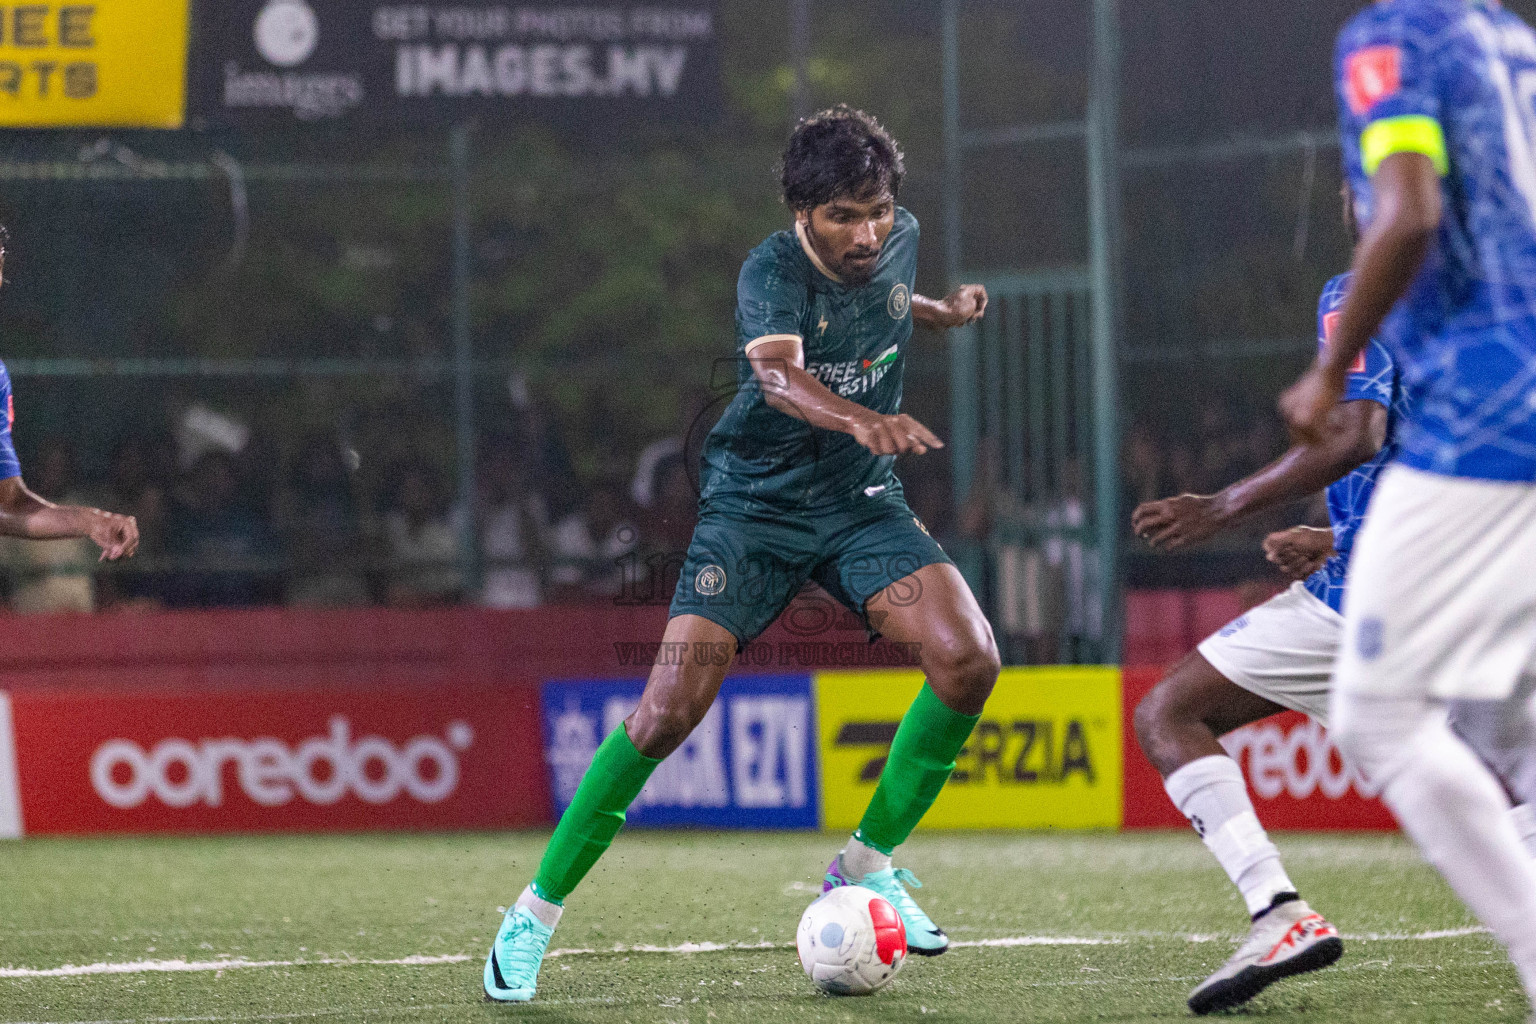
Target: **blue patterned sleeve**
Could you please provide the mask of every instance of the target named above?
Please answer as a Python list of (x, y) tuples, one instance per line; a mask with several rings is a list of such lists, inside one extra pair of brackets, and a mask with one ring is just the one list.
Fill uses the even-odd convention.
[(1426, 26), (1413, 23), (1404, 12), (1370, 7), (1346, 26), (1338, 40), (1335, 58), (1336, 97), (1340, 116), (1341, 145), (1347, 174), (1369, 178), (1380, 161), (1380, 151), (1373, 155), (1371, 144), (1362, 145), (1369, 129), (1380, 122), (1419, 119), (1439, 122), (1442, 112), (1434, 60), (1426, 44)]
[(3, 401), (3, 420), (0, 420), (0, 479), (9, 479), (21, 476), (21, 469), (14, 445), (12, 429), (15, 421), (14, 400), (9, 374), (3, 363), (0, 363), (0, 401)]
[[(1388, 349), (1379, 340), (1373, 339), (1360, 354), (1349, 370), (1343, 401), (1368, 400), (1377, 402), (1390, 410), (1393, 400), (1394, 364)], [(1328, 283), (1321, 296), (1318, 308), (1318, 343), (1320, 352), (1330, 343), (1340, 317), (1350, 279), (1350, 275), (1341, 275)]]
[(1394, 371), (1392, 358), (1385, 347), (1379, 340), (1373, 339), (1364, 350), (1348, 376), (1343, 401), (1366, 400), (1374, 401), (1390, 410), (1393, 402), (1393, 389)]

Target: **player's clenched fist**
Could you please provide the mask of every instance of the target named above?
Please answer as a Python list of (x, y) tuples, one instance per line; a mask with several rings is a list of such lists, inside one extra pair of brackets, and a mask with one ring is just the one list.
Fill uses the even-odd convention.
[(857, 420), (850, 432), (857, 441), (877, 456), (912, 454), (925, 454), (931, 449), (944, 448), (943, 442), (927, 428), (911, 416), (905, 414), (889, 415), (872, 414)]
[(1299, 526), (1272, 533), (1266, 537), (1263, 547), (1268, 560), (1277, 566), (1290, 580), (1304, 580), (1321, 568), (1334, 553), (1334, 538), (1332, 530)]
[(1290, 430), (1293, 437), (1298, 443), (1319, 443), (1325, 437), (1329, 415), (1341, 399), (1345, 389), (1345, 374), (1342, 368), (1320, 361), (1312, 366), (1300, 379), (1283, 393), (1277, 405)]

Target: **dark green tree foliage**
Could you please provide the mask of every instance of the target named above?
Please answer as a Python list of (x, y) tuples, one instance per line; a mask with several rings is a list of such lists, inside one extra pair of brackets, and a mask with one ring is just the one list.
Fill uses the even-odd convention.
[[(774, 165), (792, 118), (787, 7), (783, 0), (719, 0), (726, 113), (719, 125), (575, 130), (485, 124), (474, 133), (474, 340), (478, 359), (524, 372), (534, 393), (557, 417), (585, 475), (620, 469), (649, 438), (669, 432), (711, 378), (711, 361), (731, 355), (735, 275), (749, 248), (789, 219), (778, 200)], [(14, 230), (5, 300), (6, 357), (100, 355), (413, 359), (450, 354), (450, 196), (445, 182), (250, 181), (249, 241), (239, 253), (227, 182), (219, 178), (184, 183), (10, 184), (0, 193), (0, 214)], [(1349, 258), (1336, 213), (1337, 149), (1319, 148), (1310, 193), (1301, 152), (1199, 165), (1126, 166), (1126, 343), (1139, 350), (1169, 350), (1175, 357), (1135, 366), (1127, 400), (1153, 413), (1173, 411), (1196, 392), (1238, 388), (1264, 403), (1307, 352), (1316, 289)], [(1334, 30), (1359, 4), (1344, 0), (1261, 6), (1171, 1), (1121, 4), (1124, 55), (1123, 142), (1130, 151), (1328, 127), (1333, 117), (1328, 77)], [(813, 4), (812, 92), (817, 105), (842, 99), (877, 112), (905, 143), (912, 173), (903, 200), (926, 225), (920, 288), (943, 289), (940, 6), (930, 0), (846, 0)], [(966, 130), (1080, 120), (1087, 107), (1089, 0), (966, 1), (961, 26)], [(1070, 142), (977, 151), (961, 184), (967, 272), (1081, 264), (1087, 260), (1086, 170), (1080, 145)], [(299, 425), (388, 438), (408, 432), (445, 465), (452, 453), (443, 430), (451, 402), (441, 378), (369, 378), (302, 386), (197, 380), (180, 387), (80, 383), (73, 392), (141, 418), (195, 395), (281, 433)], [(196, 160), (225, 149), (244, 163), (439, 168), (446, 162), (446, 127), (337, 134), (308, 129), (238, 136), (128, 134), (113, 139), (144, 156)], [(942, 431), (947, 423), (947, 353), (940, 339), (919, 333), (909, 369), (909, 407)], [(74, 159), (97, 135), (17, 136), (10, 157)], [(508, 415), (506, 375), (482, 377), (482, 424), (492, 428)], [(1268, 355), (1231, 364), (1209, 358), (1240, 340), (1277, 341)], [(41, 416), (74, 411), (63, 394)], [(1305, 246), (1294, 245), (1303, 209), (1309, 227)]]

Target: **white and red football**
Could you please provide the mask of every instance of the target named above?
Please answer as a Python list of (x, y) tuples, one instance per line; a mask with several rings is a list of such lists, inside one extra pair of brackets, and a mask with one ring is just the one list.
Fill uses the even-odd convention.
[(856, 885), (835, 888), (812, 903), (802, 916), (796, 937), (800, 962), (807, 975), (823, 990), (836, 995), (867, 995), (884, 986), (896, 975), (906, 958), (907, 945), (904, 924), (892, 904), (873, 891)]

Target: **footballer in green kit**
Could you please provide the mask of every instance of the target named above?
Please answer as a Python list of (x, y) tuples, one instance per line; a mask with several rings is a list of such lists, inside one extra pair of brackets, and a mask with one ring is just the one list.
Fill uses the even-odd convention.
[(901, 722), (872, 800), (855, 834), (827, 868), (824, 889), (856, 883), (879, 892), (901, 913), (911, 954), (938, 955), (949, 940), (909, 895), (917, 879), (891, 859), (939, 794), (997, 679), (1000, 661), (991, 629), (961, 575), (908, 507), (892, 467), (897, 455), (923, 455), (943, 443), (921, 423), (901, 413), (903, 350), (916, 323), (941, 330), (974, 322), (985, 313), (986, 291), (964, 285), (941, 301), (914, 293), (919, 233), (916, 218), (896, 204), (905, 167), (897, 142), (868, 114), (840, 106), (801, 121), (783, 158), (783, 195), (796, 220), (751, 252), (738, 284), (737, 339), (740, 390), (705, 444), (699, 520), (673, 600), (662, 651), (636, 711), (604, 740), (549, 842), (536, 875), (504, 918), (484, 967), (486, 997), (499, 1002), (527, 1002), (535, 993), (538, 971), (566, 899), (608, 847), (656, 765), (681, 745), (714, 703), (729, 666), (712, 657), (673, 657), (670, 651), (740, 649), (761, 634), (810, 580), (864, 618), (869, 630), (915, 649), (927, 681)]

